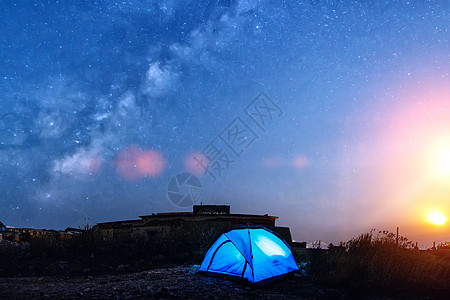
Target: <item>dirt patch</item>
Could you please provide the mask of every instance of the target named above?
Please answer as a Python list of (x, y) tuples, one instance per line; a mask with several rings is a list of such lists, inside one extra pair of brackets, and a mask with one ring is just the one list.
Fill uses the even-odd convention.
[(276, 299), (340, 298), (345, 299), (350, 295), (345, 295), (335, 290), (315, 287), (301, 276), (297, 275), (282, 279), (262, 287), (244, 285), (240, 283), (217, 278), (194, 275), (192, 267), (174, 267), (172, 268), (163, 268), (130, 274), (77, 277), (24, 277), (0, 278), (0, 298), (31, 299), (43, 298), (76, 299), (183, 299), (205, 298), (212, 299)]

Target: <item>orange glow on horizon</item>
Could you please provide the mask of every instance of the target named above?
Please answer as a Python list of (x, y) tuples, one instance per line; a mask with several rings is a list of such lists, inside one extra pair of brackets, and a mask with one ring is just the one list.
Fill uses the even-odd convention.
[[(367, 210), (367, 221), (370, 225), (383, 226), (389, 225), (409, 228), (408, 235), (419, 237), (423, 240), (444, 238), (450, 230), (450, 226), (447, 213), (450, 209), (450, 88), (435, 81), (424, 84), (407, 83), (399, 87), (389, 84), (390, 106), (376, 107), (380, 113), (374, 123), (375, 135), (369, 136), (371, 139), (361, 145), (361, 153), (355, 158), (363, 162), (364, 172), (360, 172), (377, 187), (371, 190), (369, 196), (374, 204), (371, 211)], [(431, 208), (439, 208), (440, 214), (434, 213), (429, 215)]]

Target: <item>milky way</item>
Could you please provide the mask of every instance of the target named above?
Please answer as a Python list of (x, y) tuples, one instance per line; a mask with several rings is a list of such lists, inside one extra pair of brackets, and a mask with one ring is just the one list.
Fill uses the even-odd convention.
[[(231, 212), (279, 215), (279, 224), (290, 226), (295, 239), (323, 239), (336, 241), (375, 226), (394, 225), (383, 221), (389, 213), (390, 201), (402, 193), (405, 183), (384, 184), (382, 175), (392, 163), (384, 159), (389, 132), (396, 132), (393, 114), (405, 106), (421, 103), (420, 95), (441, 91), (440, 112), (449, 117), (449, 87), (450, 53), (449, 30), (450, 18), (448, 1), (273, 1), (174, 1), (170, 0), (72, 3), (1, 1), (0, 6), (0, 192), (0, 220), (7, 225), (22, 227), (54, 228), (77, 227), (88, 217), (97, 222), (128, 219), (153, 212), (191, 210), (173, 204), (167, 196), (168, 183), (174, 175), (188, 171), (194, 174), (192, 158), (216, 140), (227, 151), (231, 164), (216, 178), (199, 174), (203, 189), (200, 203), (231, 204)], [(262, 91), (274, 108), (269, 122), (261, 128), (246, 110)], [(246, 125), (251, 133), (234, 143), (243, 147), (242, 153), (224, 144), (225, 128)]]

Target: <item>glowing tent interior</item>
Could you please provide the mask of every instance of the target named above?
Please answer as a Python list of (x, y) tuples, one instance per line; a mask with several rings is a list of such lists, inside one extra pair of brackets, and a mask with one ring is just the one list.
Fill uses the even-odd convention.
[(221, 235), (207, 252), (201, 265), (199, 270), (200, 274), (211, 275), (222, 275), (237, 279), (242, 279), (252, 283), (257, 283), (261, 284), (266, 283), (272, 280), (298, 270), (298, 268), (289, 245), (282, 239), (267, 228), (253, 228), (249, 227), (245, 228), (234, 229)]

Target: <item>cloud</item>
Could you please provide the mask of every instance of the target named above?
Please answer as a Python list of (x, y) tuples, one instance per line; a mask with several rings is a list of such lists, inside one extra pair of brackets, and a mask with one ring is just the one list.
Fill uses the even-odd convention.
[(166, 18), (170, 18), (174, 15), (176, 8), (176, 1), (161, 0), (163, 1), (158, 1), (158, 8), (163, 12), (166, 17)]
[(249, 12), (253, 10), (259, 5), (261, 5), (261, 1), (259, 0), (240, 0), (242, 1), (238, 1), (237, 8), (237, 13), (240, 14), (244, 14)]
[(143, 92), (149, 96), (154, 98), (163, 96), (167, 93), (175, 90), (178, 82), (179, 74), (173, 66), (167, 65), (162, 65), (158, 62), (153, 62), (150, 66), (146, 74), (146, 77), (143, 86)]
[(79, 148), (76, 152), (71, 155), (66, 156), (60, 160), (54, 161), (53, 168), (53, 172), (62, 174), (71, 175), (88, 175), (97, 172), (100, 168), (102, 164), (102, 158), (100, 154), (102, 148), (99, 143), (94, 143), (93, 148)]
[(194, 66), (202, 66), (207, 69), (211, 69), (218, 66), (220, 58), (224, 58), (224, 54), (233, 50), (232, 43), (236, 41), (238, 35), (241, 34), (243, 18), (239, 16), (233, 17), (224, 12), (218, 20), (210, 20), (204, 24), (202, 24), (190, 32), (186, 43), (172, 43), (169, 48), (173, 55), (177, 58), (184, 64), (190, 64)]
[(121, 97), (118, 104), (117, 111), (118, 115), (122, 117), (127, 117), (133, 116), (133, 115), (136, 111), (137, 107), (136, 106), (136, 99), (133, 93), (129, 92), (126, 93), (126, 94)]
[(168, 48), (178, 63), (192, 67), (200, 66), (208, 70), (222, 71), (230, 65), (240, 61), (244, 54), (242, 48), (248, 47), (253, 48), (260, 53), (259, 43), (254, 43), (256, 33), (261, 31), (261, 26), (259, 22), (272, 20), (261, 8), (261, 1), (255, 0), (244, 0), (238, 2), (230, 7), (225, 9), (219, 9), (212, 13), (210, 18), (200, 23), (193, 27), (186, 38), (184, 43), (176, 42), (171, 44)]

